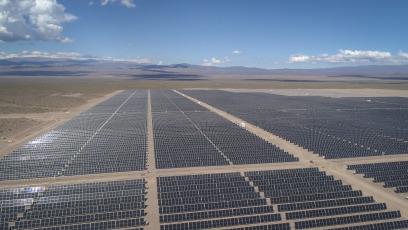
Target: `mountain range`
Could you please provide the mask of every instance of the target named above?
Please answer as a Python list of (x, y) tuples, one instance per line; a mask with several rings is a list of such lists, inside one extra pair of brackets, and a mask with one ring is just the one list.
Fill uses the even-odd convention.
[(160, 65), (142, 64), (125, 61), (97, 60), (91, 59), (83, 60), (44, 58), (10, 58), (10, 59), (0, 59), (0, 76), (18, 76), (61, 75), (68, 76), (73, 75), (77, 76), (84, 75), (100, 75), (102, 74), (112, 76), (137, 76), (141, 75), (146, 76), (143, 78), (162, 76), (166, 77), (174, 75), (185, 75), (190, 77), (215, 76), (316, 76), (323, 76), (331, 78), (345, 77), (346, 78), (381, 78), (392, 80), (408, 80), (408, 65), (371, 65), (308, 69), (264, 69), (238, 66), (230, 67), (224, 67), (193, 65), (185, 63), (168, 65)]

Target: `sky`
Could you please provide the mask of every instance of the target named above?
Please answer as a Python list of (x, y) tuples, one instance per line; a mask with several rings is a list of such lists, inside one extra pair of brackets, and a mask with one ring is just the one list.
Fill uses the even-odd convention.
[(16, 57), (36, 57), (113, 60), (164, 65), (183, 63), (199, 65), (224, 67), (231, 66), (244, 66), (270, 69), (287, 68), (319, 68), (362, 65), (373, 65), (408, 64), (408, 0), (312, 0), (308, 1), (302, 0), (0, 0), (0, 59)]

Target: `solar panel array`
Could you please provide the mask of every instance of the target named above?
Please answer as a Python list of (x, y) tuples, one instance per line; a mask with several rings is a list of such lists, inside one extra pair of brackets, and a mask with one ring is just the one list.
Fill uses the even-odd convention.
[[(364, 222), (376, 221), (374, 226), (399, 226), (408, 227), (408, 221), (401, 219), (400, 211), (388, 211), (385, 203), (377, 203), (372, 197), (364, 196), (361, 191), (354, 190), (348, 185), (342, 185), (341, 181), (337, 180), (316, 168), (302, 168), (300, 169), (292, 169), (246, 172), (244, 177), (239, 173), (228, 173), (161, 177), (157, 178), (158, 199), (161, 229), (201, 229), (238, 227), (233, 229), (292, 229), (288, 221), (293, 221), (292, 227), (299, 229), (326, 227), (341, 225), (345, 226), (357, 223), (363, 223), (361, 230), (372, 224), (364, 224)], [(274, 205), (278, 209), (274, 211)]]
[(408, 192), (408, 161), (398, 161), (396, 162), (392, 162), (376, 163), (366, 164), (348, 165), (347, 169), (351, 170), (355, 170), (355, 173), (360, 174), (364, 174), (364, 178), (373, 178), (373, 182), (380, 183), (384, 182), (384, 187), (389, 188), (396, 188), (395, 191), (397, 193), (404, 193)]
[[(161, 229), (200, 229), (229, 227), (239, 225), (244, 225), (273, 222), (282, 220), (280, 214), (275, 214), (272, 205), (267, 205), (267, 201), (260, 195), (240, 173), (226, 173), (222, 174), (216, 174), (194, 175), (165, 177), (157, 177), (158, 197)], [(289, 223), (283, 224), (272, 224), (279, 229), (290, 229)]]
[(151, 98), (153, 117), (153, 129), (155, 149), (156, 164), (156, 168), (166, 168), (189, 167), (222, 165), (235, 164), (250, 164), (299, 161), (296, 157), (283, 151), (275, 146), (241, 128), (237, 125), (195, 103), (188, 99), (172, 91), (151, 91)]
[(139, 228), (146, 224), (144, 219), (145, 213), (145, 183), (144, 179), (131, 180), (65, 185), (43, 187), (39, 187), (16, 189), (0, 190), (1, 212), (1, 229), (60, 229), (114, 229), (135, 227)]
[(95, 106), (69, 121), (31, 141), (19, 149), (0, 159), (0, 180), (10, 180), (30, 178), (53, 177), (61, 174), (70, 175), (138, 170), (144, 170), (146, 166), (146, 130), (147, 108), (147, 91), (124, 91)]
[(266, 93), (237, 93), (215, 90), (183, 90), (182, 92), (197, 99), (229, 113), (291, 142), (329, 159), (355, 157), (398, 154), (408, 153), (408, 132), (407, 127), (400, 124), (405, 124), (408, 113), (408, 99), (404, 98), (341, 98), (290, 96), (277, 95)]
[(182, 111), (186, 112), (191, 111), (197, 112), (200, 111), (210, 111), (202, 106), (178, 94), (171, 90), (151, 90), (151, 107), (152, 113), (173, 112), (178, 112)]
[(195, 126), (188, 119), (182, 112), (174, 112), (166, 114), (153, 114), (153, 124), (154, 142), (156, 165), (157, 169), (166, 168), (196, 167), (201, 166), (228, 165), (228, 162)]
[(293, 162), (298, 161), (298, 158), (284, 151), (264, 140), (220, 116), (212, 112), (202, 112), (200, 113), (185, 113), (189, 118), (214, 144), (234, 165), (248, 164), (272, 163), (277, 162)]
[[(353, 190), (350, 185), (343, 185), (340, 180), (336, 180), (331, 176), (322, 171), (317, 168), (304, 168), (300, 169), (291, 169), (268, 171), (264, 171), (246, 172), (245, 174), (261, 192), (263, 192), (266, 198), (270, 198), (272, 204), (278, 204), (278, 211), (285, 212), (286, 220), (295, 220), (295, 229), (303, 229), (332, 226), (389, 219), (396, 219), (402, 216), (399, 211), (386, 211), (387, 208), (385, 203), (376, 203), (372, 197), (365, 197), (360, 190)], [(404, 222), (408, 227), (408, 221)]]
[[(292, 169), (158, 177), (157, 183), (160, 229), (297, 229), (320, 228), (349, 229), (395, 229), (408, 228), (408, 221), (402, 219), (399, 211), (389, 210), (386, 204), (377, 202), (372, 198), (316, 168)], [(338, 158), (408, 153), (408, 133), (404, 123), (407, 117), (408, 101), (402, 98), (354, 98), (290, 97), (259, 93), (235, 93), (223, 91), (187, 91), (183, 92), (264, 129), (327, 158)], [(9, 155), (0, 159), (0, 180), (8, 180), (32, 178), (146, 170), (147, 112), (148, 92), (127, 90), (97, 105), (62, 125), (35, 139)], [(206, 166), (255, 164), (299, 161), (297, 158), (200, 105), (170, 90), (156, 90), (150, 92), (156, 165), (156, 169)], [(141, 229), (147, 224), (145, 214), (145, 179), (79, 184), (44, 186), (0, 190), (0, 229)], [(396, 192), (408, 192), (408, 161), (350, 165), (348, 169), (361, 173), (377, 182), (385, 182), (384, 187), (397, 187)]]
[(408, 227), (407, 221), (403, 220), (401, 221), (395, 221), (379, 223), (376, 223), (364, 225), (359, 225), (347, 227), (344, 227), (332, 229), (330, 230), (369, 230), (388, 229), (404, 229)]

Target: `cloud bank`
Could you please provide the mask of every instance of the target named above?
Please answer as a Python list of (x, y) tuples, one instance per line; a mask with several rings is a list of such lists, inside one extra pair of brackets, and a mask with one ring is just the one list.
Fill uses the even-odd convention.
[(352, 63), (375, 64), (408, 64), (408, 54), (401, 51), (396, 55), (394, 57), (390, 52), (374, 51), (344, 50), (340, 49), (338, 53), (334, 55), (322, 54), (315, 56), (311, 56), (300, 54), (291, 55), (287, 63), (319, 63), (323, 62), (328, 63)]
[(0, 0), (0, 42), (13, 42), (23, 40), (31, 40), (33, 39), (45, 41), (52, 40), (60, 42), (72, 42), (72, 40), (62, 35), (63, 28), (61, 23), (72, 21), (76, 19), (76, 16), (65, 12), (65, 7), (57, 2), (56, 0)]
[(218, 64), (222, 64), (220, 63), (224, 62), (219, 59), (212, 57), (214, 58), (209, 59), (211, 60), (205, 59), (203, 59), (203, 66), (212, 66)]
[(223, 59), (225, 60), (218, 59), (214, 57), (209, 60), (207, 59), (203, 59), (203, 64), (201, 65), (206, 66), (213, 66), (221, 64), (230, 62), (231, 60), (227, 57), (229, 56), (224, 56)]
[(90, 59), (102, 61), (104, 60), (107, 61), (119, 61), (123, 62), (144, 63), (149, 63), (153, 60), (150, 58), (139, 57), (133, 58), (124, 58), (120, 59), (109, 57), (104, 56), (84, 55), (79, 53), (73, 52), (58, 52), (52, 53), (37, 51), (24, 51), (21, 53), (12, 53), (0, 52), (0, 60), (2, 59), (19, 58), (40, 58), (61, 59), (84, 60), (90, 60)]

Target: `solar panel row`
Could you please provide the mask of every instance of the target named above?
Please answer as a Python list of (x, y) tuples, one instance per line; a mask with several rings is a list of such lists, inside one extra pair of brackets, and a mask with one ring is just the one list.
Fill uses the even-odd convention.
[(299, 210), (310, 209), (321, 208), (339, 206), (350, 205), (355, 204), (372, 203), (376, 201), (371, 197), (354, 197), (352, 198), (347, 198), (331, 200), (316, 201), (308, 202), (303, 202), (286, 204), (278, 205), (278, 210), (281, 211), (290, 211)]
[(375, 203), (377, 204), (359, 205), (344, 207), (333, 208), (304, 211), (292, 212), (286, 213), (286, 220), (297, 219), (311, 218), (325, 216), (340, 215), (353, 213), (366, 212), (376, 211), (388, 209), (387, 208), (385, 203)]
[(365, 214), (349, 216), (335, 217), (331, 218), (311, 220), (298, 222), (295, 222), (295, 228), (298, 229), (316, 228), (321, 227), (337, 225), (343, 225), (362, 222), (367, 222), (371, 221), (384, 220), (393, 219), (401, 217), (400, 212), (398, 211), (391, 211), (389, 212), (385, 212)]
[(45, 187), (43, 186), (39, 186), (37, 187), (32, 187), (22, 188), (12, 189), (0, 190), (0, 202), (2, 202), (4, 200), (17, 200), (31, 198), (37, 198), (39, 194), (45, 191)]
[(265, 225), (251, 226), (238, 228), (228, 229), (231, 230), (290, 230), (291, 228), (289, 223), (281, 223), (277, 224), (271, 224)]
[(104, 222), (110, 220), (117, 220), (133, 218), (139, 218), (139, 222), (136, 226), (142, 225), (143, 220), (144, 212), (137, 210), (130, 211), (117, 212), (109, 213), (105, 213), (85, 215), (68, 216), (60, 217), (45, 218), (41, 219), (23, 220), (19, 221), (15, 223), (15, 229), (26, 228), (36, 228), (49, 226), (68, 225), (83, 223), (100, 222)]
[(249, 216), (234, 218), (228, 218), (212, 220), (186, 223), (172, 224), (162, 225), (160, 229), (164, 230), (171, 229), (206, 229), (226, 227), (240, 225), (245, 225), (262, 223), (276, 221), (280, 221), (282, 217), (278, 214), (266, 214), (268, 215)]
[(162, 214), (180, 213), (185, 212), (192, 212), (208, 210), (225, 209), (255, 206), (266, 205), (267, 203), (265, 199), (252, 199), (248, 200), (244, 200), (226, 201), (209, 203), (191, 204), (180, 205), (159, 207), (159, 213)]
[(378, 223), (372, 224), (362, 225), (346, 227), (331, 229), (332, 230), (369, 230), (388, 229), (403, 229), (408, 228), (408, 221), (406, 220), (402, 220), (400, 221), (394, 221), (382, 223)]
[(29, 212), (25, 215), (25, 219), (41, 219), (49, 217), (72, 216), (89, 214), (96, 213), (104, 213), (120, 211), (133, 210), (138, 210), (141, 214), (138, 216), (143, 216), (143, 212), (144, 206), (140, 201), (134, 201), (136, 202), (107, 204), (107, 205), (102, 204), (95, 206), (91, 206), (83, 207), (79, 206), (75, 207), (71, 207), (67, 209), (61, 209), (33, 210)]
[(234, 216), (251, 215), (256, 214), (273, 213), (273, 206), (258, 206), (256, 207), (252, 207), (238, 208), (222, 210), (207, 211), (199, 212), (184, 213), (178, 214), (164, 215), (160, 216), (160, 222), (163, 223), (189, 221), (204, 219), (221, 218)]
[(389, 188), (396, 187), (395, 192), (400, 193), (404, 193), (408, 192), (408, 161), (399, 161), (397, 162), (393, 162), (375, 163), (367, 164), (349, 165), (346, 167), (350, 170), (355, 170), (355, 173), (360, 174), (364, 174), (364, 177), (368, 178), (372, 178), (375, 183), (384, 182), (384, 187)]
[[(137, 226), (144, 224), (144, 220), (137, 218), (133, 219), (117, 220), (100, 222), (90, 223), (79, 224), (63, 226), (47, 227), (40, 226), (39, 229), (48, 230), (76, 230), (91, 229), (95, 230), (104, 229), (116, 229), (114, 228), (120, 229), (132, 227)], [(34, 228), (30, 225), (24, 225), (21, 227), (26, 228)], [(137, 228), (138, 230), (142, 230), (144, 228)]]

